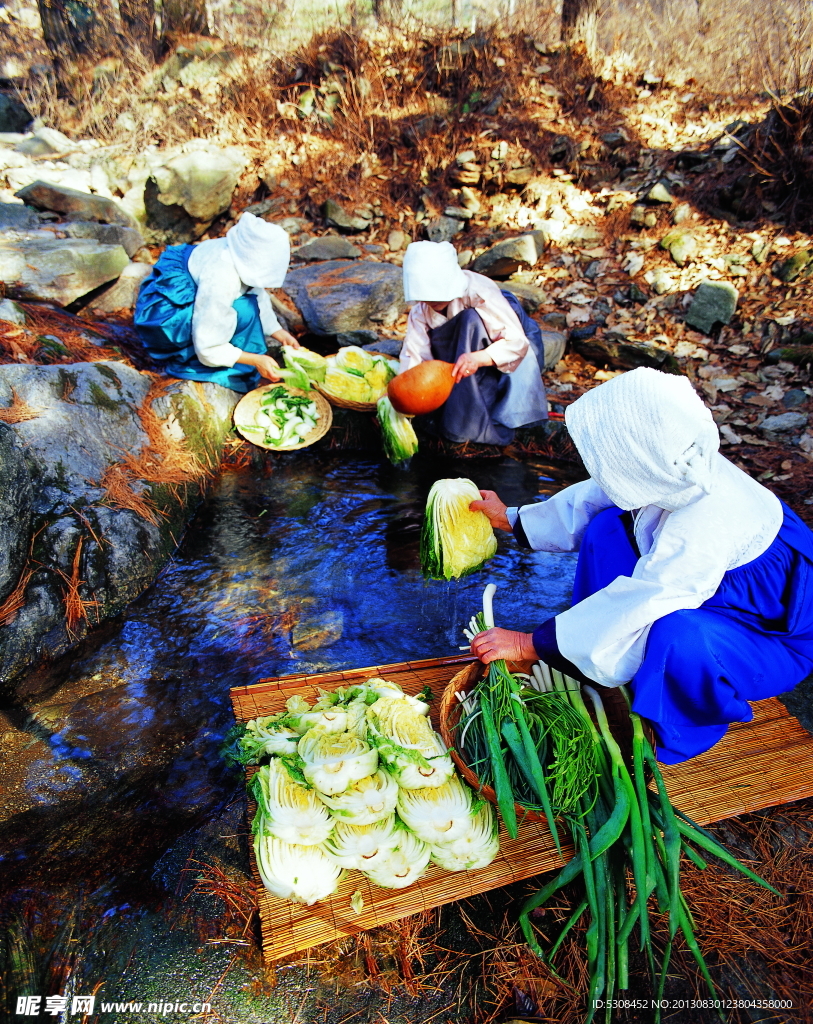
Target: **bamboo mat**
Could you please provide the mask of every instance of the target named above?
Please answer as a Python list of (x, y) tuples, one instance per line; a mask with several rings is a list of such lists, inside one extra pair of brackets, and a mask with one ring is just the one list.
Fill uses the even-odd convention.
[[(422, 879), (403, 890), (380, 889), (356, 871), (346, 873), (335, 896), (309, 907), (288, 903), (266, 892), (260, 881), (252, 851), (250, 867), (257, 883), (264, 958), (270, 962), (318, 945), (552, 870), (562, 863), (546, 830), (535, 823), (520, 824), (518, 839), (512, 841), (501, 828), (499, 856), (491, 865), (473, 872), (446, 872), (432, 865)], [(813, 739), (776, 699), (771, 699), (753, 704), (754, 721), (731, 726), (725, 738), (710, 751), (678, 766), (661, 766), (668, 789), (675, 805), (701, 824), (813, 795)], [(357, 683), (376, 676), (397, 682), (407, 693), (416, 694), (427, 684), (433, 692), (435, 708), (443, 689), (454, 674), (472, 660), (467, 654), (443, 659), (432, 659), (316, 675), (299, 675), (261, 681), (255, 685), (231, 689), (231, 699), (238, 722), (280, 711), (288, 698), (296, 693), (312, 701), (318, 700), (319, 690)], [(361, 914), (353, 911), (350, 899), (360, 891), (364, 900)], [(573, 851), (563, 839), (563, 852), (568, 859)]]

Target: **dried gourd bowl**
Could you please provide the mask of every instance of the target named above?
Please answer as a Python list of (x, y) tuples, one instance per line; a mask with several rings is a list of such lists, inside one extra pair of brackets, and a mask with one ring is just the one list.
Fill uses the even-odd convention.
[[(306, 391), (286, 384), (272, 383), (248, 392), (238, 403), (233, 412), (233, 419), (235, 427), (242, 437), (257, 446), (270, 451), (293, 451), (310, 446), (324, 436), (331, 427), (333, 419), (332, 409), (327, 400), (314, 390)], [(272, 389), (283, 386), (290, 395), (310, 398), (317, 407), (317, 424), (297, 442), (284, 445), (267, 444), (259, 440), (256, 431), (247, 428), (254, 424), (255, 417), (260, 408), (264, 395)]]
[[(459, 697), (472, 691), (485, 674), (487, 668), (480, 661), (473, 661), (455, 674), (444, 690), (438, 710), (439, 731), (457, 769), (470, 785), (484, 798), (496, 805), (497, 799), (494, 789), (482, 783), (465, 759), (465, 749), (458, 744), (463, 708)], [(631, 725), (623, 696), (616, 689), (597, 686), (601, 696), (612, 732), (628, 764), (632, 763), (631, 743), (632, 737)], [(517, 817), (524, 821), (542, 822), (546, 820), (543, 812), (516, 803)], [(527, 673), (532, 663), (509, 663), (509, 671)], [(655, 749), (654, 734), (648, 722), (644, 721), (644, 734)]]

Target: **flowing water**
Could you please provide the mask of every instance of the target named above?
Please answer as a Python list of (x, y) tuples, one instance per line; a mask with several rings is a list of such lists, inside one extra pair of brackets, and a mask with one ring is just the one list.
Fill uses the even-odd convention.
[[(510, 535), (500, 535), (498, 553), (484, 570), (460, 582), (426, 582), (419, 571), (418, 540), (426, 494), (437, 477), (463, 475), (497, 491), (508, 504), (528, 503), (551, 491), (551, 479), (512, 459), (437, 463), (415, 461), (407, 473), (371, 460), (299, 453), (269, 461), (264, 467), (225, 472), (215, 484), (190, 525), (174, 559), (145, 595), (76, 654), (39, 679), (24, 707), (8, 711), (17, 726), (31, 735), (31, 752), (19, 770), (29, 809), (0, 823), (0, 871), (11, 902), (24, 890), (37, 903), (56, 893), (93, 893), (104, 915), (132, 922), (161, 888), (174, 845), (189, 853), (184, 836), (197, 835), (196, 855), (205, 854), (207, 823), (219, 819), (242, 785), (218, 757), (222, 738), (233, 722), (227, 691), (263, 677), (373, 665), (457, 653), (463, 625), (479, 607), (485, 582), (496, 582), (495, 615), (498, 625), (527, 631), (568, 604), (575, 556), (521, 552)], [(153, 948), (167, 940), (152, 934)], [(229, 819), (239, 829), (239, 811)]]

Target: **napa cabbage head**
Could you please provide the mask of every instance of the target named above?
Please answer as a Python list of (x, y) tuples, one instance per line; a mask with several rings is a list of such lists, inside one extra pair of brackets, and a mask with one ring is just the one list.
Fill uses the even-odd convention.
[(304, 846), (288, 843), (273, 836), (254, 835), (254, 851), (258, 870), (265, 888), (278, 897), (295, 902), (310, 905), (335, 893), (344, 870), (328, 858), (320, 846)]
[(382, 697), (367, 708), (368, 738), (377, 750), (387, 770), (393, 774), (401, 788), (413, 789), (440, 786), (454, 774), (454, 768), (443, 741), (432, 729), (428, 719), (403, 698), (393, 697)]
[(401, 829), (398, 834), (397, 845), (386, 852), (376, 865), (368, 869), (364, 869), (364, 873), (374, 883), (384, 888), (399, 889), (411, 885), (423, 875), (429, 862), (430, 854), (429, 847), (409, 831)]
[(430, 845), (450, 842), (463, 836), (470, 828), (475, 811), (472, 791), (454, 775), (441, 786), (416, 789), (399, 789), (397, 807), (400, 818), (419, 838)]
[(490, 802), (481, 801), (467, 831), (453, 840), (437, 842), (431, 846), (431, 858), (438, 867), (450, 871), (474, 870), (484, 867), (492, 862), (499, 852), (498, 828), (495, 812)]
[(317, 845), (325, 841), (333, 830), (333, 821), (328, 810), (315, 793), (294, 779), (280, 759), (274, 758), (269, 765), (261, 767), (251, 782), (251, 789), (257, 803), (257, 812), (253, 826), (255, 831), (292, 843), (303, 846)]
[(419, 443), (410, 419), (394, 409), (388, 397), (384, 396), (377, 401), (377, 416), (381, 433), (384, 451), (389, 461), (396, 466), (408, 461), (418, 450)]
[(497, 552), (497, 542), (489, 520), (483, 512), (469, 510), (471, 501), (481, 500), (479, 490), (471, 480), (460, 478), (436, 481), (428, 496), (421, 536), (420, 551), (422, 569), (426, 577), (433, 579), (450, 579), (463, 577), (477, 570)]
[(317, 795), (330, 811), (336, 823), (342, 821), (356, 825), (370, 825), (392, 814), (395, 810), (399, 791), (395, 778), (385, 771), (380, 769), (374, 774), (360, 780), (341, 793), (331, 796), (315, 791)]
[(364, 739), (352, 732), (334, 732), (321, 725), (317, 725), (304, 734), (299, 741), (297, 749), (303, 763), (302, 768), (305, 779), (320, 792), (330, 796), (343, 792), (359, 780), (374, 773), (378, 767), (378, 754)]
[(402, 827), (397, 824), (395, 815), (391, 814), (377, 822), (366, 825), (356, 825), (338, 821), (331, 836), (322, 844), (322, 848), (329, 858), (343, 868), (368, 871), (383, 863), (393, 848), (398, 844)]

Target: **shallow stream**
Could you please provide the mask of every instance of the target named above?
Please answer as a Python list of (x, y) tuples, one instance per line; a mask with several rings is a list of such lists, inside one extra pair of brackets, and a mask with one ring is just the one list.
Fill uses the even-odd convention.
[[(242, 784), (224, 768), (217, 751), (232, 721), (228, 690), (264, 677), (373, 665), (457, 653), (463, 624), (478, 607), (485, 582), (497, 583), (495, 614), (498, 624), (527, 631), (568, 604), (575, 556), (522, 552), (508, 534), (500, 536), (498, 553), (485, 570), (457, 583), (424, 582), (418, 562), (418, 538), (426, 494), (436, 478), (468, 475), (480, 486), (494, 488), (508, 504), (530, 503), (559, 486), (546, 474), (511, 459), (432, 463), (416, 460), (406, 473), (369, 459), (299, 453), (221, 475), (192, 521), (174, 559), (147, 593), (63, 664), (32, 677), (24, 704), (7, 710), (8, 719), (31, 736), (30, 752), (17, 768), (29, 808), (0, 822), (0, 868), (9, 906), (55, 900), (56, 916), (68, 914), (72, 892), (91, 902), (108, 926), (108, 945), (122, 947), (149, 924), (137, 972), (132, 962), (117, 968), (118, 988), (142, 973), (141, 988), (149, 988), (150, 963), (172, 929), (155, 910), (177, 878), (181, 854), (205, 858), (214, 820), (241, 832), (240, 810), (225, 811)], [(288, 1020), (245, 1008), (227, 1012), (223, 1020)], [(211, 987), (210, 970), (200, 967), (201, 982), (180, 982), (181, 993)], [(232, 845), (235, 860), (245, 856), (245, 840)], [(109, 978), (104, 990), (115, 999)]]

